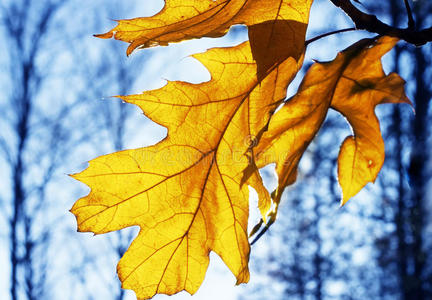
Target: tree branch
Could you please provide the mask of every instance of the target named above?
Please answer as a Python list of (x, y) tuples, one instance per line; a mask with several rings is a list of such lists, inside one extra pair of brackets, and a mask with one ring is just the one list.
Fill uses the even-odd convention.
[(399, 38), (413, 45), (420, 46), (432, 41), (432, 27), (421, 30), (416, 30), (413, 28), (409, 28), (403, 29), (390, 26), (380, 21), (375, 15), (371, 15), (363, 12), (353, 5), (350, 0), (330, 0), (334, 5), (341, 8), (353, 21), (357, 29), (363, 29), (381, 35), (385, 35)]
[(411, 8), (409, 4), (408, 0), (404, 0), (404, 3), (407, 11), (408, 19), (408, 28), (410, 29), (414, 29), (415, 27), (415, 23), (412, 12)]
[(353, 31), (357, 29), (353, 27), (351, 28), (347, 28), (334, 31), (325, 33), (318, 36), (317, 36), (305, 41), (305, 46), (309, 45), (309, 44), (318, 40), (325, 37), (332, 35), (349, 31)]

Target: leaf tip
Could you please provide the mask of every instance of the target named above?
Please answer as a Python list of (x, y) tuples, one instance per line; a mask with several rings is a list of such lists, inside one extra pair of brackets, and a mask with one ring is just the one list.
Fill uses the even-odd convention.
[(134, 42), (132, 42), (128, 47), (126, 51), (126, 55), (129, 56), (131, 55), (129, 54), (133, 54), (132, 53), (137, 47), (136, 43)]
[(415, 116), (416, 112), (415, 107), (413, 103), (409, 98), (405, 96), (403, 100), (402, 99), (402, 103), (407, 104), (411, 107), (413, 113)]
[(348, 202), (350, 198), (343, 196), (340, 201), (340, 203), (339, 208), (340, 208), (344, 207), (347, 202)]
[(249, 282), (250, 276), (249, 270), (247, 266), (248, 265), (246, 265), (238, 276), (237, 275), (236, 285), (244, 284)]
[(79, 174), (81, 173), (75, 173), (71, 174), (68, 174), (66, 175), (76, 180), (80, 180), (77, 178), (79, 178)]
[(111, 31), (101, 34), (94, 34), (93, 36), (98, 38), (105, 39), (109, 39), (113, 37), (114, 33)]

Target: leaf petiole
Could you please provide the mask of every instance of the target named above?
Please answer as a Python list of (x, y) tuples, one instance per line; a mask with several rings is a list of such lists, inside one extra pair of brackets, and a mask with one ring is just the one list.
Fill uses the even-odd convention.
[(334, 31), (325, 33), (310, 39), (305, 41), (305, 46), (309, 45), (311, 43), (316, 41), (320, 39), (331, 35), (340, 33), (345, 32), (357, 30), (355, 27), (350, 27), (352, 28), (347, 28)]

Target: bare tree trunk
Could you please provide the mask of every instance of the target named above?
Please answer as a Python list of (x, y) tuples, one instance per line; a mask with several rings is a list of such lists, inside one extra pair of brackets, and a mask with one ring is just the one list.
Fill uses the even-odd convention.
[(427, 82), (425, 82), (426, 74), (425, 68), (426, 64), (425, 53), (419, 48), (414, 50), (414, 56), (416, 64), (415, 74), (416, 82), (416, 90), (415, 94), (416, 108), (416, 114), (412, 124), (413, 134), (413, 143), (408, 172), (411, 180), (411, 199), (409, 209), (409, 217), (408, 221), (410, 225), (412, 242), (410, 245), (411, 254), (411, 258), (413, 265), (413, 270), (409, 275), (408, 288), (405, 292), (405, 299), (427, 299), (423, 287), (423, 278), (425, 266), (425, 258), (423, 237), (425, 226), (425, 206), (427, 193), (426, 186), (427, 182), (426, 171), (426, 162), (428, 161), (427, 142), (428, 111), (430, 99), (430, 93)]
[[(32, 212), (26, 211), (27, 199), (26, 189), (24, 181), (26, 172), (25, 155), (30, 136), (30, 122), (33, 112), (33, 104), (35, 93), (40, 87), (40, 80), (35, 71), (36, 59), (40, 49), (40, 43), (46, 32), (50, 21), (59, 4), (50, 2), (44, 2), (42, 7), (36, 11), (29, 0), (15, 2), (7, 6), (1, 6), (3, 20), (10, 43), (10, 57), (12, 62), (11, 69), (11, 80), (14, 84), (11, 102), (15, 108), (15, 123), (13, 127), (17, 140), (17, 145), (14, 153), (12, 171), (13, 190), (12, 195), (12, 214), (9, 221), (10, 229), (10, 253), (11, 269), (10, 292), (12, 299), (18, 299), (19, 271), (22, 267), (24, 274), (25, 294), (28, 299), (34, 299), (34, 266), (32, 261), (34, 246), (32, 235)], [(32, 26), (37, 29), (29, 34), (28, 29)], [(31, 25), (29, 20), (35, 16), (39, 18), (33, 19)], [(19, 233), (24, 235), (20, 238)]]
[[(426, 187), (427, 183), (426, 164), (429, 158), (427, 143), (428, 112), (431, 95), (430, 85), (426, 80), (426, 67), (427, 63), (424, 50), (420, 48), (403, 50), (397, 46), (395, 56), (395, 72), (399, 72), (399, 58), (402, 51), (410, 53), (415, 64), (412, 76), (416, 81), (414, 98), (416, 106), (416, 113), (411, 125), (409, 136), (411, 137), (411, 155), (408, 169), (411, 191), (407, 193), (405, 186), (406, 171), (403, 166), (403, 154), (404, 150), (403, 133), (401, 128), (402, 120), (400, 108), (394, 108), (392, 117), (394, 125), (392, 129), (396, 139), (395, 159), (399, 180), (397, 184), (397, 206), (395, 210), (394, 222), (396, 226), (397, 248), (396, 254), (399, 279), (402, 299), (410, 300), (415, 299), (430, 299), (431, 294), (427, 296), (424, 288), (423, 281), (425, 274), (425, 267), (426, 255), (424, 251), (425, 207), (427, 191)], [(401, 1), (389, 5), (393, 24), (400, 26), (407, 20), (406, 11)], [(430, 8), (424, 3), (419, 3), (415, 8), (417, 25), (420, 29), (423, 19), (422, 14)]]
[[(396, 226), (397, 248), (396, 254), (397, 260), (399, 282), (403, 293), (406, 289), (407, 275), (407, 251), (405, 242), (405, 238), (407, 234), (406, 229), (406, 219), (405, 215), (406, 211), (405, 181), (406, 173), (402, 164), (403, 158), (403, 134), (401, 126), (402, 122), (401, 111), (399, 107), (394, 107), (392, 117), (392, 131), (394, 131), (395, 141), (395, 146), (394, 159), (396, 164), (396, 168), (398, 176), (397, 191), (397, 197), (396, 201), (397, 205), (395, 209), (394, 222)], [(390, 12), (392, 20), (392, 24), (397, 25), (401, 23), (402, 8), (399, 3), (396, 3), (390, 6)], [(399, 60), (402, 51), (400, 47), (396, 46), (395, 48), (394, 65), (394, 72), (399, 73)]]
[[(412, 52), (413, 60), (415, 64), (413, 76), (416, 80), (414, 100), (416, 105), (416, 113), (411, 125), (412, 133), (412, 142), (411, 153), (408, 171), (410, 178), (411, 187), (410, 200), (407, 210), (407, 221), (409, 225), (410, 235), (410, 241), (408, 245), (410, 262), (411, 267), (408, 271), (408, 280), (404, 294), (405, 299), (428, 299), (432, 296), (430, 291), (427, 291), (426, 286), (424, 281), (426, 276), (426, 258), (427, 256), (424, 237), (426, 225), (425, 221), (426, 213), (425, 207), (428, 193), (427, 188), (428, 178), (427, 171), (427, 163), (429, 160), (430, 151), (428, 149), (427, 139), (429, 134), (428, 129), (430, 125), (428, 112), (432, 95), (430, 84), (427, 79), (427, 73), (425, 67), (428, 63), (425, 49), (419, 48), (415, 48)], [(414, 8), (417, 18), (417, 26), (421, 28), (427, 16), (427, 12), (430, 4), (420, 3), (415, 4)]]
[[(20, 87), (23, 94), (17, 99), (18, 107), (16, 130), (18, 139), (18, 145), (16, 153), (15, 164), (13, 171), (13, 210), (12, 217), (10, 221), (10, 230), (11, 250), (10, 257), (12, 266), (11, 287), (11, 293), (12, 299), (17, 299), (17, 295), (18, 277), (17, 278), (18, 266), (21, 264), (22, 260), (19, 256), (19, 251), (18, 230), (22, 220), (26, 196), (24, 190), (23, 183), (24, 167), (23, 156), (26, 146), (28, 135), (29, 116), (32, 112), (32, 105), (29, 96), (29, 90), (31, 73), (33, 66), (33, 61), (23, 62), (21, 69), (21, 78)], [(24, 51), (22, 47), (22, 36), (16, 36), (17, 55), (25, 57)], [(22, 33), (22, 27), (16, 31)]]

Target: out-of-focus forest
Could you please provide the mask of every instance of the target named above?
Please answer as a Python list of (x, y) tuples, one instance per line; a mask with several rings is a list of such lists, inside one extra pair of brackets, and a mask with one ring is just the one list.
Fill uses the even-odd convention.
[[(87, 161), (97, 156), (123, 149), (151, 144), (163, 137), (164, 131), (151, 124), (136, 108), (109, 97), (139, 92), (159, 84), (169, 66), (168, 61), (158, 54), (161, 48), (146, 49), (126, 58), (124, 43), (93, 38), (92, 34), (104, 32), (114, 24), (111, 20), (155, 14), (162, 6), (162, 1), (2, 0), (0, 6), (0, 166), (0, 299), (126, 299), (134, 294), (122, 290), (115, 273), (115, 265), (135, 235), (136, 229), (129, 229), (94, 238), (87, 234), (77, 233), (75, 219), (69, 211), (74, 201), (89, 191), (66, 175), (84, 169)], [(240, 299), (432, 299), (432, 243), (431, 150), (432, 48), (430, 44), (418, 48), (401, 42), (385, 59), (386, 72), (397, 71), (407, 82), (407, 93), (415, 107), (415, 112), (407, 105), (383, 105), (377, 109), (386, 146), (386, 162), (375, 184), (370, 185), (344, 207), (339, 208), (340, 192), (336, 179), (336, 160), (339, 145), (350, 129), (344, 119), (334, 114), (329, 115), (324, 126), (302, 160), (298, 180), (284, 195), (277, 223), (252, 247), (251, 264), (251, 283), (237, 288)], [(352, 26), (349, 19), (327, 0), (315, 0), (308, 37), (334, 30)], [(305, 66), (310, 66), (311, 58), (328, 61), (357, 38), (371, 35), (364, 32), (360, 34), (346, 33), (325, 38), (311, 44)], [(403, 0), (374, 1), (363, 0), (361, 8), (396, 26), (407, 27), (407, 16)], [(412, 1), (416, 24), (420, 28), (432, 26), (432, 2), (428, 0)], [(277, 180), (269, 167), (261, 171), (270, 190)], [(245, 29), (236, 27), (231, 34), (231, 43), (242, 38)], [(175, 76), (192, 76), (185, 70), (180, 70)]]
[[(152, 52), (126, 60), (123, 47), (114, 43), (102, 45), (92, 34), (103, 31), (102, 23), (112, 23), (111, 18), (132, 17), (136, 3), (112, 1), (38, 0), (13, 0), (0, 2), (0, 119), (0, 264), (2, 268), (0, 279), (0, 299), (123, 299), (125, 292), (121, 290), (115, 271), (115, 264), (129, 245), (132, 231), (112, 234), (103, 241), (97, 241), (86, 235), (76, 233), (76, 223), (69, 211), (74, 201), (88, 191), (66, 175), (83, 169), (87, 161), (96, 156), (122, 149), (128, 145), (135, 134), (128, 117), (135, 109), (109, 97), (113, 95), (126, 94), (132, 90), (143, 69), (150, 69), (146, 76), (152, 76), (153, 71), (157, 72), (160, 66), (156, 63), (149, 65)], [(145, 122), (141, 122), (141, 130), (145, 129)]]

